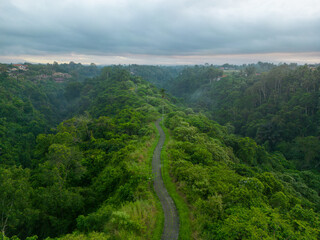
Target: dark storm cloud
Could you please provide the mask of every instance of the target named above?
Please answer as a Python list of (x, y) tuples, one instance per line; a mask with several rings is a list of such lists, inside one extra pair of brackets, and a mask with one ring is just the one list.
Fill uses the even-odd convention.
[(273, 0), (258, 1), (248, 0), (203, 1), (181, 0), (173, 1), (166, 0), (144, 1), (116, 0), (112, 1), (92, 0), (58, 0), (54, 1), (40, 0), (7, 0), (0, 2), (0, 55), (33, 54), (51, 53), (56, 54), (72, 53), (98, 55), (137, 54), (168, 55), (217, 54), (233, 54), (279, 52), (311, 52), (320, 51), (320, 7), (316, 0), (297, 1)]

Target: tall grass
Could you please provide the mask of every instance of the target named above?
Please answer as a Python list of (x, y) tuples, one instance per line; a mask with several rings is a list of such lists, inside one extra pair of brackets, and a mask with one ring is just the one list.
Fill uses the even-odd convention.
[[(109, 226), (110, 230), (115, 230), (114, 234), (119, 239), (148, 239), (157, 240), (161, 239), (164, 221), (164, 216), (161, 204), (153, 188), (152, 167), (152, 163), (153, 153), (158, 143), (160, 136), (154, 123), (149, 125), (153, 132), (151, 136), (138, 143), (136, 150), (129, 155), (129, 159), (133, 159), (128, 162), (129, 168), (131, 167), (135, 170), (142, 171), (141, 174), (145, 174), (147, 172), (150, 177), (149, 182), (141, 183), (141, 199), (138, 197), (137, 201), (133, 202), (129, 202), (122, 206), (122, 207), (114, 216), (114, 224)], [(119, 225), (123, 224), (126, 226), (119, 227)], [(128, 226), (134, 227), (131, 230)]]

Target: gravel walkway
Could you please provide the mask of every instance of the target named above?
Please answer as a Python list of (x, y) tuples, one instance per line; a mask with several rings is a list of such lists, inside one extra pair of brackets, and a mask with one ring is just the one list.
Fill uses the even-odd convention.
[(154, 185), (155, 191), (159, 198), (164, 212), (164, 227), (161, 240), (174, 240), (178, 239), (179, 233), (179, 218), (177, 210), (175, 205), (172, 199), (168, 193), (163, 181), (161, 173), (161, 160), (160, 156), (161, 154), (161, 150), (164, 144), (165, 138), (165, 134), (159, 124), (161, 119), (156, 121), (156, 126), (159, 132), (160, 136), (159, 142), (155, 149), (153, 156), (152, 167), (154, 176)]

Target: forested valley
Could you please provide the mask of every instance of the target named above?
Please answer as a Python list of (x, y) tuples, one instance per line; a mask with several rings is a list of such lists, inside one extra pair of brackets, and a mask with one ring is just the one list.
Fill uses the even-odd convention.
[(164, 115), (163, 126), (167, 136), (162, 153), (164, 173), (173, 188), (168, 190), (177, 205), (180, 218), (180, 230), (179, 239), (320, 239), (320, 154), (319, 126), (320, 116), (319, 101), (320, 67), (262, 63), (239, 66), (228, 65), (218, 66), (211, 65), (174, 67), (133, 65), (100, 67), (92, 65), (71, 64), (23, 65), (0, 64), (0, 226), (2, 239), (65, 239), (160, 239), (163, 225), (163, 212), (153, 189), (153, 178), (151, 166), (152, 154), (159, 137), (154, 122)]

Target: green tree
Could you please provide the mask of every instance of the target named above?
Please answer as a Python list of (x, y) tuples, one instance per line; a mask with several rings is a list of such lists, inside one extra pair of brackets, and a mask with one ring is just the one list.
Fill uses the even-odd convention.
[(15, 234), (17, 228), (20, 228), (19, 235), (26, 236), (22, 234), (28, 233), (27, 226), (31, 226), (34, 221), (33, 216), (35, 213), (32, 209), (31, 201), (31, 197), (33, 190), (29, 182), (30, 172), (29, 170), (25, 170), (21, 168), (12, 167), (8, 168), (0, 168), (0, 190), (1, 194), (0, 205), (0, 212), (1, 216), (0, 221), (0, 225), (2, 236), (4, 238), (6, 234), (9, 236)]

